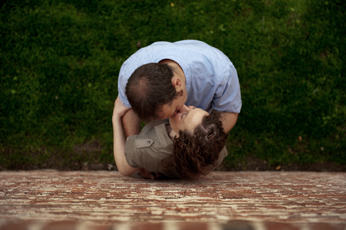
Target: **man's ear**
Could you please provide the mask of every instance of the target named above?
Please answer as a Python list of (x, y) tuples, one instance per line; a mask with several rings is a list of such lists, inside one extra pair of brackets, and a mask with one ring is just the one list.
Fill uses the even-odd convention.
[(177, 77), (173, 77), (172, 82), (173, 87), (178, 88), (176, 87), (181, 87), (182, 85), (182, 84), (181, 80)]

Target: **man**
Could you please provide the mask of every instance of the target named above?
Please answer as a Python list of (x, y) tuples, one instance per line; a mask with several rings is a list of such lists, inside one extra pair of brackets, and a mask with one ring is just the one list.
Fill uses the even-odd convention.
[(222, 120), (225, 132), (228, 132), (235, 124), (242, 105), (241, 101), (240, 88), (239, 82), (236, 70), (230, 59), (219, 50), (203, 42), (194, 40), (185, 40), (172, 43), (168, 42), (157, 42), (147, 47), (141, 49), (124, 62), (119, 73), (118, 86), (119, 98), (125, 106), (132, 109), (127, 112), (122, 120), (126, 136), (137, 135), (140, 131), (140, 119), (150, 120), (157, 119), (165, 119), (173, 116), (182, 108), (184, 104), (196, 106), (209, 112), (213, 109), (222, 111)]

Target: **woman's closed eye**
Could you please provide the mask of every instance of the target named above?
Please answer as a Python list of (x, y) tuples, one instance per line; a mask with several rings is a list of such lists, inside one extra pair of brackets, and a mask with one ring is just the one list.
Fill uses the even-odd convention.
[[(189, 113), (191, 111), (187, 111), (189, 112), (186, 112), (181, 115), (181, 119), (182, 119), (184, 115), (186, 117)], [(195, 107), (191, 107), (192, 110), (197, 108)]]

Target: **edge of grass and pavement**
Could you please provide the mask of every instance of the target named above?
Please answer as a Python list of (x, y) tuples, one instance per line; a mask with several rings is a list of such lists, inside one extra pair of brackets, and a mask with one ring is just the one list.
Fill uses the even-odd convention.
[(346, 61), (345, 16), (346, 3), (342, 0), (324, 1), (311, 0), (307, 1), (294, 0), (230, 1), (119, 1), (36, 0), (14, 1), (5, 0), (0, 2), (0, 99), (0, 170), (38, 169), (51, 168), (66, 170), (95, 169), (115, 169), (112, 151), (112, 132), (111, 117), (114, 101), (117, 95), (117, 77), (122, 63), (137, 50), (156, 41), (174, 41), (186, 39), (198, 39), (218, 48), (229, 57), (237, 69), (241, 87), (243, 106), (236, 126), (230, 133), (227, 145), (229, 154), (219, 170), (291, 170), (346, 171), (346, 122), (345, 65)]

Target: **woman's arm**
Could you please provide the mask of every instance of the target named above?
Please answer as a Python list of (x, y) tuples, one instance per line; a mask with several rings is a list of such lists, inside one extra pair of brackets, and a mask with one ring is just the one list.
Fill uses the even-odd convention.
[(122, 103), (118, 97), (115, 102), (113, 113), (112, 121), (113, 125), (113, 129), (114, 149), (114, 157), (118, 170), (121, 174), (125, 176), (129, 176), (133, 174), (137, 169), (138, 168), (132, 168), (127, 162), (125, 156), (125, 142), (124, 131), (123, 129), (121, 120), (124, 115), (129, 109), (130, 108), (125, 107)]

